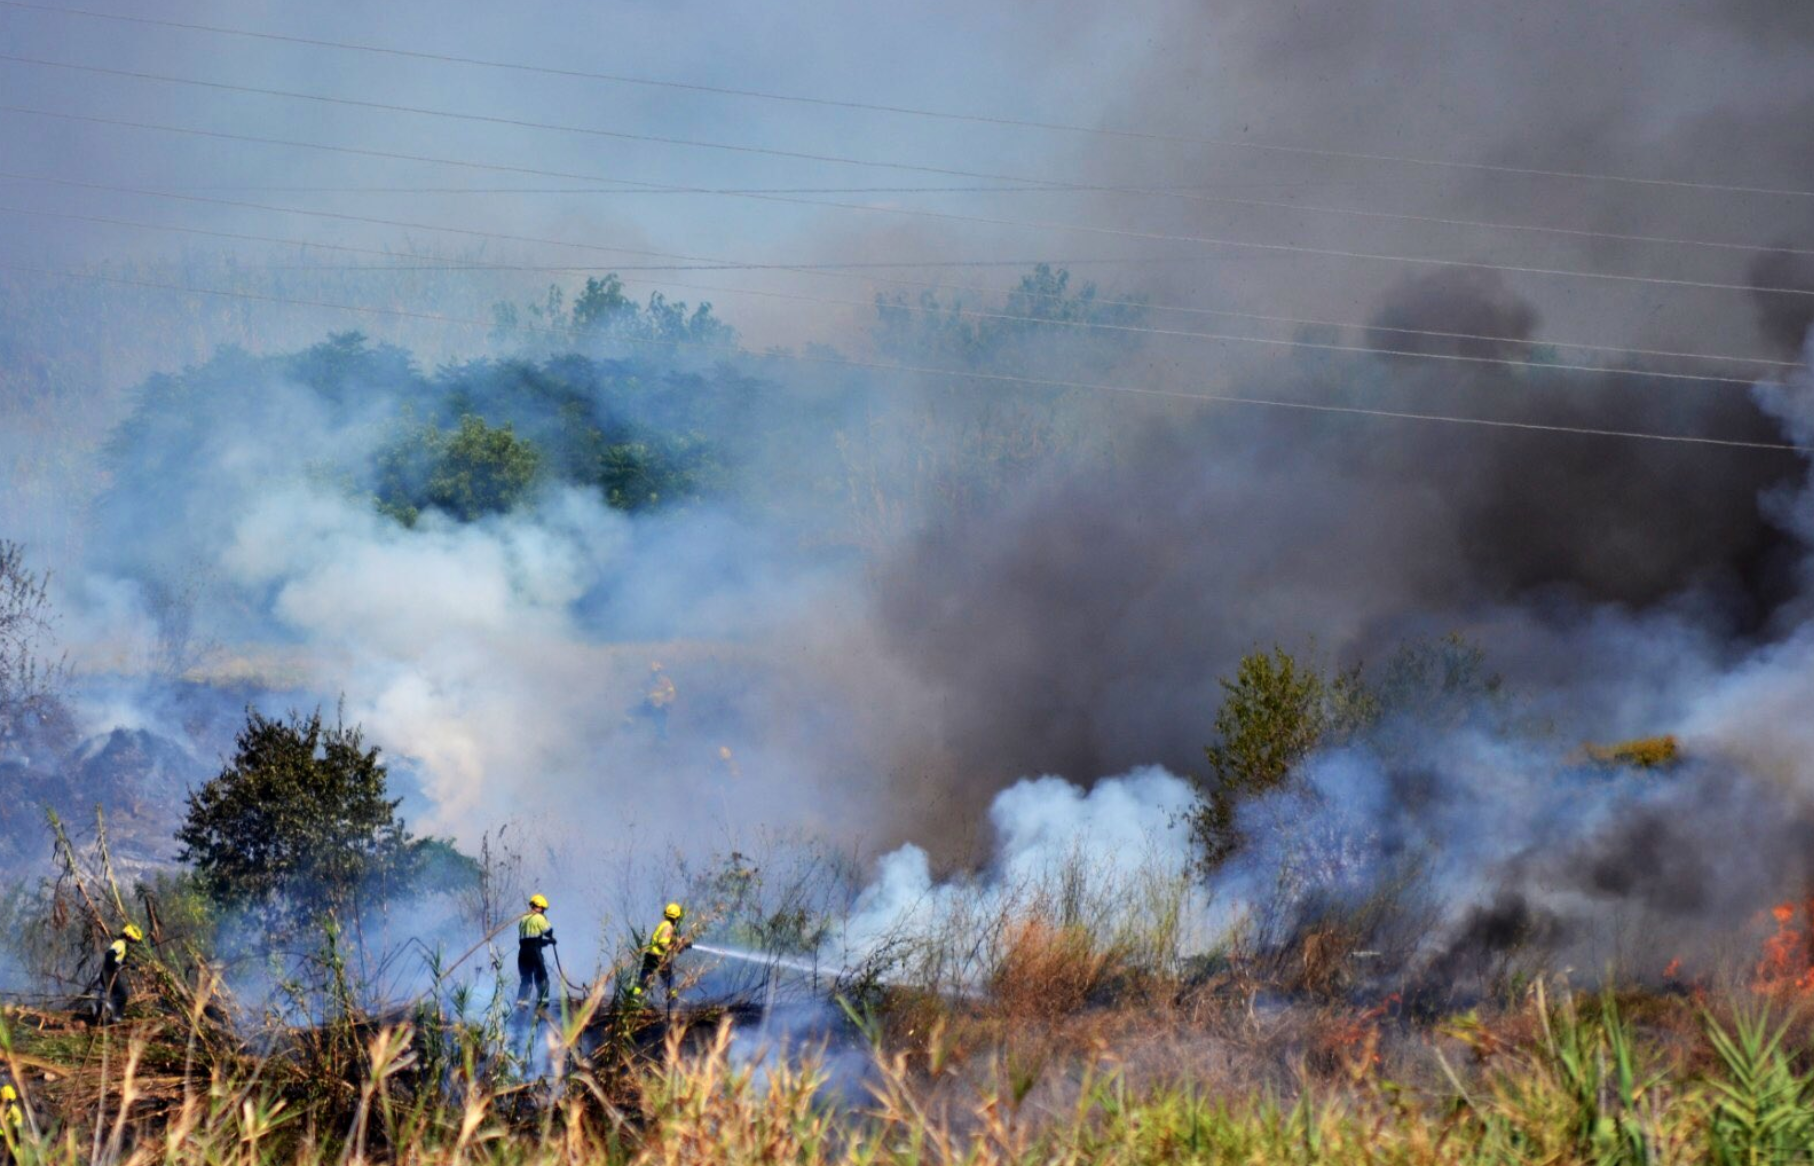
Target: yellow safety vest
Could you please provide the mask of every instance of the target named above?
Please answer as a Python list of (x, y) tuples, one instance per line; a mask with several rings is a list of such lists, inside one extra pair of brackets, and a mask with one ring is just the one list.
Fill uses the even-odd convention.
[(672, 944), (675, 937), (675, 929), (673, 921), (664, 918), (654, 931), (652, 935), (647, 949), (650, 953), (660, 956), (665, 956)]
[(115, 967), (123, 966), (126, 961), (128, 950), (128, 944), (125, 939), (121, 938), (112, 942), (107, 950)]
[(529, 940), (538, 939), (548, 932), (552, 930), (552, 924), (543, 913), (532, 911), (522, 916), (519, 922), (518, 931), (520, 940)]

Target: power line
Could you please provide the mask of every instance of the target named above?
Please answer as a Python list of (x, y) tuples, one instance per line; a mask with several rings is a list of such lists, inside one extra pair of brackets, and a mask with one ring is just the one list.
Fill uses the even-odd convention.
[[(1004, 187), (945, 188), (944, 192), (962, 191), (1008, 193), (1108, 193), (1167, 198), (1193, 202), (1473, 229), (1557, 235), (1570, 238), (1692, 247), (1748, 252), (1766, 249), (1814, 255), (1811, 249), (1627, 233), (1327, 206), (1272, 199), (1244, 198), (1165, 186), (1136, 186), (1074, 183), (1060, 180), (796, 151), (477, 114), (262, 87), (13, 55), (0, 54), (0, 60), (84, 73), (437, 118), (708, 150), (1018, 184)], [(857, 190), (781, 191), (651, 186), (642, 193), (748, 195), (774, 193), (851, 193)]]
[[(228, 191), (247, 193), (442, 194), (578, 194), (639, 196), (665, 194), (930, 194), (961, 193), (1063, 193), (1070, 189), (1116, 192), (1127, 188), (1104, 185), (1077, 184), (1058, 191), (1048, 186), (963, 185), (932, 186), (786, 187), (699, 187), (632, 189), (602, 189), (595, 186), (539, 187), (400, 186), (221, 184), (182, 187), (185, 192)], [(1220, 182), (1159, 188), (1186, 191), (1248, 187), (1355, 185), (1342, 183), (1282, 181), (1278, 182)], [(1750, 247), (1748, 243), (1728, 245)]]
[[(856, 360), (840, 357), (788, 353), (767, 355), (761, 359), (783, 359), (789, 362), (1055, 388), (1119, 393), (1208, 404), (1230, 404), (1314, 412), (1540, 432), (1806, 454), (1814, 453), (1814, 447), (1790, 444), (1493, 419), (1215, 394), (1194, 393), (1146, 387)], [(377, 306), (347, 304), (210, 288), (201, 288), (85, 272), (39, 268), (0, 263), (0, 270), (111, 283), (153, 289), (386, 316), (470, 327), (493, 328), (493, 322)], [(617, 341), (661, 347), (686, 347), (737, 353), (735, 346), (697, 341), (612, 337)]]
[[(1814, 296), (1814, 288), (1768, 287), (1732, 283), (1402, 255), (1135, 230), (1094, 225), (1010, 219), (907, 208), (768, 195), (742, 195), (760, 201), (1026, 229), (1070, 231), (1155, 241), (1179, 242), (1285, 254), (1313, 255), (1434, 267), (1495, 271), (1523, 274), (1726, 291)], [(378, 150), (144, 122), (0, 104), (0, 111), (94, 124), (379, 158), (642, 187), (660, 185), (637, 181), (509, 165)]]
[(1107, 127), (1091, 126), (764, 91), (438, 53), (165, 19), (30, 3), (20, 0), (0, 0), (0, 7), (346, 51), (443, 63), (733, 97), (1005, 127), (1155, 142), (1233, 148), (1292, 155), (1542, 177), (1729, 193), (1814, 198), (1814, 191), (1756, 185), (1732, 184), (1443, 159)]
[[(1190, 261), (1190, 257), (1154, 257), (1124, 258), (1031, 258), (992, 260), (959, 259), (949, 260), (894, 260), (798, 263), (688, 263), (649, 265), (611, 265), (613, 271), (784, 271), (823, 276), (842, 271), (880, 269), (1012, 268), (1027, 269), (1043, 264), (1054, 268)], [(599, 272), (598, 264), (531, 264), (449, 259), (441, 256), (374, 250), (379, 254), (428, 260), (424, 265), (376, 264), (266, 264), (268, 269), (418, 272), (454, 270), (486, 270), (549, 273)], [(878, 282), (892, 282), (931, 289), (968, 290), (1005, 294), (1010, 290), (944, 282), (891, 280), (872, 276)], [(1097, 303), (1114, 304), (1124, 302), (1158, 310), (1220, 314), (1225, 313), (1145, 301), (1119, 301), (1104, 298)], [(1290, 320), (1299, 323), (1320, 323), (1324, 321)], [(296, 208), (290, 213), (310, 213)]]
[[(1748, 363), (1786, 368), (1800, 367), (1796, 362), (1750, 357), (1532, 340), (1484, 334), (1405, 328), (1180, 306), (1154, 305), (1143, 301), (1102, 298), (1094, 301), (1098, 306), (1164, 310), (1299, 325), (1334, 327), (1423, 336), (1587, 350), (1627, 356), (1644, 356)], [(604, 245), (482, 232), (466, 229), (177, 194), (145, 189), (49, 178), (37, 180), (53, 184), (316, 217), (414, 229), (441, 231), (516, 242), (529, 242), (677, 260), (711, 262), (718, 258), (657, 251), (621, 249)], [(0, 207), (6, 211), (144, 229), (203, 235), (245, 241), (414, 259), (415, 254), (295, 239), (15, 207)], [(1527, 367), (1530, 362), (1498, 358), (1468, 357), (1294, 341), (1290, 342), (1219, 334), (996, 314), (995, 318), (1034, 323), (1065, 324), (1173, 336), (1325, 348), (1383, 355), (1415, 356)], [(1584, 371), (1749, 385), (1749, 379), (1544, 362), (1542, 367), (1566, 371)], [(873, 303), (753, 290), (665, 282), (663, 286), (872, 308)], [(1037, 299), (1062, 299), (1049, 293), (871, 277), (881, 282), (1000, 295), (1021, 294)], [(855, 278), (800, 266), (718, 263), (719, 270), (779, 270), (837, 278)], [(439, 265), (440, 270), (521, 270), (515, 265), (458, 262)], [(889, 306), (917, 312), (931, 310), (903, 304)], [(0, 179), (25, 177), (0, 171)], [(974, 317), (988, 314), (966, 308)], [(551, 270), (568, 271), (576, 268), (562, 267)]]
[[(1157, 328), (1148, 326), (1030, 316), (965, 308), (971, 318), (1063, 328), (1252, 344), (1380, 356), (1390, 356), (1491, 366), (1635, 377), (1751, 387), (1754, 381), (1748, 378), (1550, 362), (1536, 363), (1507, 358), (1380, 348), (1370, 346)], [(877, 306), (872, 302), (776, 291), (636, 279), (622, 282), (870, 310)], [(63, 212), (47, 212), (0, 205), (0, 212), (40, 215), (97, 223), (198, 234), (302, 246), (324, 246), (303, 241), (254, 236), (196, 228), (174, 227)], [(889, 304), (890, 309), (937, 316), (941, 309), (904, 304)], [(1773, 362), (1796, 368), (1790, 362)], [(348, 250), (373, 250), (335, 247)]]

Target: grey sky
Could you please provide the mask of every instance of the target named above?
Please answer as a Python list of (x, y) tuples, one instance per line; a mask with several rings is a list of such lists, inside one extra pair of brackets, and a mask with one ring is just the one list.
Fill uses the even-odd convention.
[[(576, 69), (1026, 119), (1445, 159), (1810, 188), (1810, 38), (1748, 3), (1464, 5), (1359, 1), (1319, 5), (1142, 3), (1122, 5), (622, 4), (525, 9), (466, 3), (267, 5), (185, 3), (159, 9), (168, 19)], [(477, 114), (946, 168), (1121, 185), (1189, 184), (1232, 197), (1765, 244), (1806, 237), (1814, 200), (1613, 185), (982, 126), (478, 68), (0, 8), (0, 38), (19, 56)], [(178, 188), (341, 213), (654, 250), (779, 261), (1102, 256), (1148, 259), (1201, 251), (1203, 262), (1102, 269), (1112, 283), (1163, 288), (1167, 299), (1358, 319), (1405, 270), (1388, 265), (680, 194), (408, 194), (245, 190), (305, 186), (572, 187), (583, 183), (9, 115), (0, 116), (0, 151), (9, 170), (123, 185)], [(614, 140), (89, 75), (10, 62), (0, 66), (0, 96), (10, 105), (661, 183), (719, 186), (961, 185), (932, 175)], [(990, 217), (1108, 225), (1133, 230), (1742, 281), (1746, 255), (1127, 196), (1018, 193), (824, 196)], [(1724, 352), (1751, 348), (1743, 296), (1534, 278), (1514, 281), (1538, 305), (1540, 335), (1614, 342), (1716, 319)], [(114, 194), (7, 185), (7, 203), (369, 247), (469, 249), (472, 239)], [(0, 247), (52, 263), (215, 246), (167, 234), (0, 215)], [(849, 324), (852, 312), (716, 296), (755, 339), (799, 342)], [(719, 277), (718, 282), (865, 300), (862, 284), (777, 274)], [(612, 264), (612, 255), (493, 242), (488, 253), (528, 262)]]

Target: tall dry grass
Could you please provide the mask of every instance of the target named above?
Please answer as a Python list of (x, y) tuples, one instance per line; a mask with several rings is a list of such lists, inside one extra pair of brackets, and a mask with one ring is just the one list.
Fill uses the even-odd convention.
[[(752, 1055), (747, 1037), (695, 1010), (668, 1031), (653, 1010), (624, 1008), (607, 977), (525, 1033), (513, 1027), (498, 997), (476, 1008), (452, 991), (382, 1015), (363, 1008), (329, 931), (319, 967), (340, 970), (307, 992), (307, 1023), (238, 1020), (205, 959), (149, 960), (130, 1019), (103, 1029), (52, 1009), (10, 1008), (0, 1015), (0, 1070), (23, 1094), (8, 1151), (19, 1163), (192, 1166), (407, 1162), (421, 1166), (742, 1163), (1014, 1166), (1183, 1162), (1613, 1163), (1814, 1161), (1814, 1013), (1795, 992), (1638, 991), (1582, 998), (1544, 977), (1466, 1014), (1421, 1018), (1383, 993), (1357, 992), (1353, 949), (1381, 931), (1366, 916), (1323, 915), (1267, 950), (1228, 948), (1209, 965), (1181, 957), (1185, 883), (1107, 878), (1083, 859), (1013, 885), (993, 884), (895, 939), (896, 966), (929, 973), (923, 987), (871, 982), (848, 1002), (861, 1045), (785, 1056)], [(88, 929), (103, 934), (127, 909), (108, 878), (93, 884), (71, 875), (67, 900)]]
[(1614, 995), (1552, 998), (1541, 985), (1490, 1042), (1481, 1024), (1427, 1035), (1421, 1048), (1435, 1082), (1413, 1087), (1388, 1075), (1362, 1046), (1330, 1080), (1301, 1079), (1290, 1089), (1226, 1091), (1191, 1078), (1138, 1086), (1111, 1051), (1065, 1067), (1066, 1089), (1044, 1098), (1006, 1063), (961, 1093), (939, 1085), (966, 1070), (937, 1051), (922, 1059), (878, 1048), (868, 1066), (866, 1101), (838, 1105), (829, 1066), (813, 1058), (751, 1061), (737, 1056), (728, 1024), (695, 1042), (677, 1031), (624, 1082), (581, 1048), (588, 1017), (575, 1016), (547, 1034), (557, 1071), (537, 1086), (492, 1086), (460, 1069), (438, 1089), (421, 1088), (420, 1034), (406, 1024), (378, 1029), (363, 1040), (355, 1103), (333, 1118), (293, 1105), (261, 1063), (236, 1076), (217, 1068), (188, 1082), (180, 1101), (151, 1119), (145, 1073), (161, 1035), (139, 1027), (110, 1033), (102, 1061), (86, 1064), (102, 1085), (75, 1109), (52, 1099), (47, 1064), (26, 1050), (14, 1017), (1, 1041), (7, 1072), (23, 1084), (27, 1118), (9, 1149), (26, 1166), (232, 1166), (399, 1161), (423, 1166), (597, 1164), (859, 1166), (1156, 1166), (1161, 1163), (1377, 1163), (1482, 1166), (1515, 1163), (1792, 1163), (1814, 1158), (1814, 1072), (1808, 1065), (1806, 1016), (1771, 1015), (1752, 1001), (1723, 1016), (1679, 1000), (1677, 1022), (1691, 1024), (1700, 1047), (1689, 1057), (1642, 1025)]

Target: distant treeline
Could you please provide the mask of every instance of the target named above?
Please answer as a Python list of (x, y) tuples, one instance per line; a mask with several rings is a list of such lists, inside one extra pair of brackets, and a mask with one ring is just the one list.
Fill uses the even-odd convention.
[[(588, 279), (571, 299), (554, 287), (538, 304), (496, 304), (494, 340), (521, 355), (454, 362), (427, 371), (403, 348), (345, 331), (297, 352), (258, 356), (233, 345), (180, 372), (153, 376), (141, 384), (106, 447), (107, 483), (98, 500), (102, 532), (130, 560), (146, 529), (160, 529), (158, 556), (182, 553), (169, 537), (183, 526), (205, 527), (256, 477), (295, 472), (368, 497), (378, 510), (411, 527), (432, 510), (464, 523), (509, 510), (551, 485), (591, 488), (612, 508), (633, 512), (674, 505), (725, 489), (737, 464), (765, 458), (762, 480), (742, 479), (747, 496), (780, 490), (797, 501), (802, 488), (833, 498), (852, 488), (845, 479), (878, 473), (873, 441), (900, 426), (852, 440), (843, 390), (876, 374), (840, 368), (836, 350), (814, 348), (806, 365), (782, 353), (750, 354), (708, 304), (629, 300), (615, 276)], [(1001, 304), (978, 310), (955, 301), (879, 299), (865, 367), (879, 357), (955, 369), (1021, 369), (1055, 360), (1064, 367), (1111, 364), (1133, 346), (1127, 334), (1078, 333), (1077, 323), (1129, 323), (1141, 316), (1137, 308), (1098, 302), (1093, 286), (1072, 287), (1066, 273), (1039, 266)], [(1053, 447), (1052, 392), (954, 382), (915, 420), (925, 446), (925, 424), (974, 444), (983, 462)], [(867, 406), (856, 423), (872, 429), (878, 417)]]

